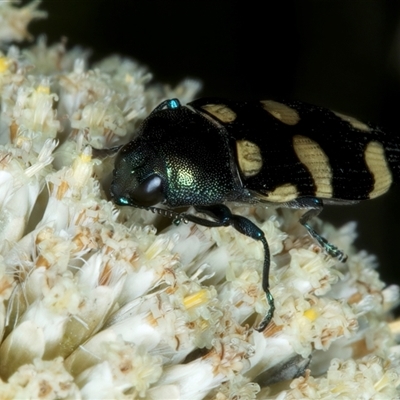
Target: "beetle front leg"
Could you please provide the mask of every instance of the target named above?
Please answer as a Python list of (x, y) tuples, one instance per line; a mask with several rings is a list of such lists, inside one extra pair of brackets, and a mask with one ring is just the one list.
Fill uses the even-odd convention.
[(92, 154), (93, 158), (96, 158), (103, 159), (107, 157), (113, 156), (121, 149), (122, 145), (118, 146), (116, 146), (109, 148), (101, 149), (93, 148), (92, 146)]
[(212, 206), (199, 206), (195, 207), (196, 211), (207, 215), (214, 219), (213, 221), (194, 216), (190, 214), (183, 214), (182, 216), (186, 219), (195, 223), (209, 227), (227, 226), (231, 226), (241, 233), (249, 237), (262, 243), (264, 250), (264, 257), (262, 281), (262, 287), (265, 293), (269, 309), (267, 314), (256, 329), (260, 332), (264, 330), (271, 320), (275, 309), (274, 300), (269, 288), (270, 253), (268, 244), (263, 231), (248, 219), (240, 215), (232, 214), (229, 208), (223, 205), (214, 205)]
[(338, 259), (339, 261), (344, 262), (347, 260), (347, 256), (339, 249), (335, 246), (328, 242), (324, 237), (319, 234), (310, 226), (308, 222), (313, 218), (319, 215), (323, 208), (323, 204), (321, 199), (315, 198), (302, 198), (301, 201), (301, 205), (306, 208), (308, 206), (310, 209), (303, 214), (299, 221), (307, 230), (309, 233), (318, 243), (330, 256)]

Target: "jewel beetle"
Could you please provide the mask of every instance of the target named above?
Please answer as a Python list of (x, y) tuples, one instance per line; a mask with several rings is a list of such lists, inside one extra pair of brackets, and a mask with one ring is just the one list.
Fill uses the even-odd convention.
[[(247, 236), (262, 243), (264, 252), (262, 287), (266, 294), (269, 310), (257, 329), (263, 331), (272, 318), (275, 307), (269, 288), (270, 255), (267, 241), (262, 230), (247, 218), (232, 213), (226, 203), (233, 202), (254, 205), (270, 205), (306, 210), (299, 221), (328, 254), (342, 261), (346, 258), (342, 252), (317, 233), (309, 224), (309, 220), (320, 213), (325, 204), (350, 204), (380, 196), (388, 190), (392, 183), (400, 180), (400, 141), (398, 137), (356, 119), (328, 109), (296, 101), (277, 101), (271, 100), (247, 102), (232, 101), (218, 98), (201, 98), (182, 106), (177, 99), (166, 100), (153, 110), (140, 126), (136, 138), (125, 145), (110, 150), (117, 153), (111, 188), (112, 199), (117, 205), (138, 207), (155, 211), (179, 221), (185, 220), (209, 227), (230, 226)], [(197, 214), (179, 213), (173, 210), (185, 206), (193, 206)], [(165, 208), (154, 207), (160, 204)]]

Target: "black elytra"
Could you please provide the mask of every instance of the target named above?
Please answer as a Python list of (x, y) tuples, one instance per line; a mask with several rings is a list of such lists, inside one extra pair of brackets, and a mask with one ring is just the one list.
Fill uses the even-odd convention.
[[(166, 100), (154, 109), (141, 125), (134, 140), (123, 146), (110, 149), (109, 154), (118, 151), (111, 187), (112, 198), (117, 205), (138, 207), (154, 211), (178, 221), (189, 221), (209, 227), (230, 226), (247, 236), (262, 243), (264, 251), (262, 287), (266, 294), (269, 307), (267, 314), (256, 329), (262, 332), (272, 319), (275, 307), (269, 288), (270, 255), (268, 244), (263, 231), (247, 218), (232, 213), (226, 203), (232, 202), (256, 205), (270, 205), (307, 210), (299, 221), (328, 254), (342, 261), (346, 258), (342, 252), (317, 233), (309, 224), (310, 219), (319, 214), (325, 204), (350, 204), (379, 196), (387, 191), (393, 182), (400, 182), (400, 138), (348, 116), (323, 108), (296, 101), (277, 101), (241, 102), (215, 98), (202, 98), (182, 106), (178, 99)], [(174, 207), (194, 206), (196, 212), (205, 216), (175, 212)], [(154, 207), (160, 203), (164, 208)]]

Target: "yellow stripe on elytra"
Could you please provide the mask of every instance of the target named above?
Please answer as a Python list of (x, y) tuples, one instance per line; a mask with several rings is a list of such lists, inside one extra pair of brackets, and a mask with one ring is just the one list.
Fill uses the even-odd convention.
[(315, 186), (315, 197), (331, 198), (333, 194), (332, 181), (332, 170), (330, 166), (329, 159), (318, 143), (305, 136), (299, 135), (295, 135), (293, 138), (293, 147), (301, 163), (307, 168), (311, 175)]
[(236, 113), (227, 106), (223, 104), (207, 104), (200, 107), (203, 109), (213, 116), (219, 120), (224, 123), (228, 123), (233, 122), (236, 118)]
[(334, 114), (351, 125), (354, 128), (364, 132), (371, 132), (371, 128), (369, 126), (353, 117), (337, 112), (333, 111)]
[(296, 186), (291, 184), (284, 184), (277, 187), (272, 191), (268, 193), (266, 198), (264, 198), (268, 201), (275, 202), (287, 202), (294, 199), (298, 197), (298, 190)]
[(258, 174), (262, 168), (263, 162), (260, 149), (257, 145), (252, 142), (243, 140), (236, 141), (237, 154), (237, 158), (239, 166), (240, 171), (244, 177), (249, 177), (254, 176)]
[(373, 190), (369, 194), (370, 199), (380, 196), (388, 190), (392, 183), (392, 175), (390, 170), (388, 166), (385, 154), (384, 149), (381, 143), (374, 141), (370, 141), (366, 147), (364, 154), (366, 163), (368, 168), (374, 179), (374, 186)]
[(261, 103), (264, 109), (268, 112), (274, 117), (279, 120), (283, 123), (289, 125), (296, 125), (300, 120), (300, 116), (296, 110), (282, 103), (277, 102), (272, 100), (262, 100)]

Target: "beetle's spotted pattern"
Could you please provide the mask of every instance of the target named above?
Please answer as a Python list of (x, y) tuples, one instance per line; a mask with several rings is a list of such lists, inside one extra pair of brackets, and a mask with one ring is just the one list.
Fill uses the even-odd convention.
[(392, 184), (392, 175), (387, 162), (385, 152), (383, 147), (381, 143), (375, 141), (371, 141), (366, 147), (365, 152), (365, 160), (368, 168), (374, 179), (374, 186), (372, 190), (369, 194), (369, 198), (374, 198), (379, 196), (385, 193)]
[(370, 127), (366, 124), (351, 116), (346, 115), (335, 111), (333, 111), (334, 114), (343, 120), (348, 123), (354, 128), (361, 131), (367, 132), (371, 132), (371, 127)]
[[(238, 170), (245, 188), (254, 192), (259, 199), (279, 203), (285, 203), (300, 197), (316, 197), (326, 199), (356, 201), (377, 197), (388, 190), (392, 182), (392, 167), (400, 161), (397, 137), (388, 135), (352, 117), (320, 107), (310, 105), (299, 102), (281, 102), (270, 100), (255, 102), (234, 102), (217, 99), (211, 99), (209, 104), (204, 104), (208, 99), (198, 99), (189, 105), (200, 113), (204, 110), (216, 117), (219, 122), (236, 141)], [(250, 153), (242, 149), (242, 143), (249, 143), (260, 151)], [(386, 154), (384, 149), (391, 149), (391, 154)], [(391, 157), (393, 160), (390, 167), (388, 161)]]
[[(149, 209), (174, 218), (176, 222), (184, 220), (210, 227), (231, 226), (243, 234), (261, 242), (264, 249), (262, 286), (266, 294), (269, 310), (257, 329), (263, 330), (272, 318), (275, 306), (269, 287), (269, 274), (270, 260), (268, 243), (262, 230), (248, 219), (232, 213), (225, 203), (232, 202), (255, 204), (267, 203), (307, 210), (299, 221), (328, 254), (342, 261), (346, 258), (342, 252), (319, 235), (307, 222), (322, 210), (324, 202), (345, 204), (376, 197), (386, 192), (392, 183), (400, 181), (400, 138), (351, 117), (319, 107), (295, 101), (282, 101), (238, 102), (213, 98), (202, 98), (182, 107), (177, 99), (168, 100), (159, 105), (141, 125), (135, 139), (120, 150), (115, 162), (114, 177), (111, 187), (112, 197), (117, 204)], [(182, 206), (194, 206), (197, 213), (206, 214), (207, 218), (190, 213), (180, 213), (172, 209)], [(161, 204), (167, 209), (154, 206)]]
[(298, 112), (294, 109), (282, 103), (271, 100), (265, 100), (261, 102), (263, 108), (273, 116), (283, 123), (289, 125), (295, 125), (300, 121), (300, 116)]
[(263, 162), (260, 149), (256, 144), (249, 141), (244, 140), (236, 141), (237, 157), (238, 164), (240, 171), (243, 176), (248, 177), (254, 176), (258, 174), (262, 168)]
[(212, 116), (218, 119), (220, 122), (225, 123), (230, 123), (234, 121), (236, 117), (236, 113), (233, 111), (228, 107), (222, 104), (207, 104), (203, 106), (202, 105), (202, 109), (207, 112)]
[(263, 196), (257, 196), (262, 201), (281, 203), (285, 203), (290, 201), (293, 199), (298, 197), (298, 190), (296, 185), (287, 183), (276, 187), (274, 190)]
[(327, 156), (323, 150), (316, 141), (312, 140), (308, 137), (301, 135), (294, 135), (293, 140), (293, 146), (296, 154), (302, 164), (309, 170), (315, 185), (315, 196), (319, 197), (328, 198), (332, 197), (332, 170)]

